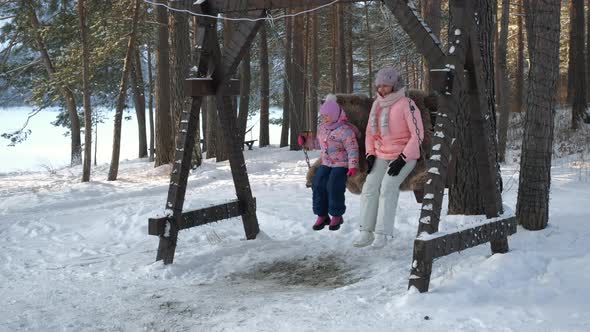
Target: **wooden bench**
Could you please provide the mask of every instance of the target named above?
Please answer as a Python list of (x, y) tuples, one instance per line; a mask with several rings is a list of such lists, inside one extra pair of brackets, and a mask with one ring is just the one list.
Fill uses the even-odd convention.
[(248, 148), (248, 150), (252, 150), (254, 142), (258, 141), (256, 140), (246, 140), (248, 141), (244, 141), (244, 143)]

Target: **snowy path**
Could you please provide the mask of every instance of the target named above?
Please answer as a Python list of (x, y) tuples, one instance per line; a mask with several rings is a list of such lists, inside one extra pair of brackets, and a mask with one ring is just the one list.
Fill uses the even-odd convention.
[[(52, 175), (46, 172), (0, 175), (0, 280), (0, 331), (367, 331), (415, 330), (454, 331), (590, 330), (590, 287), (584, 280), (590, 273), (587, 218), (590, 214), (588, 179), (579, 180), (575, 170), (564, 167), (553, 169), (551, 225), (541, 233), (522, 230), (510, 239), (511, 253), (491, 256), (489, 246), (482, 246), (435, 261), (430, 294), (407, 293), (406, 287), (419, 206), (409, 192), (400, 196), (395, 241), (382, 250), (352, 248), (351, 241), (356, 232), (359, 198), (347, 193), (348, 211), (341, 231), (312, 232), (311, 191), (304, 187), (306, 167), (299, 153), (276, 148), (246, 151), (248, 172), (258, 207), (257, 213), (262, 233), (256, 241), (244, 241), (241, 221), (237, 218), (181, 232), (174, 265), (166, 266), (154, 262), (158, 239), (147, 235), (147, 218), (162, 213), (168, 187), (166, 168), (154, 169), (145, 161), (124, 162), (121, 166), (120, 181), (104, 182), (108, 168), (105, 164), (96, 169), (93, 183), (79, 184), (79, 169), (63, 169)], [(216, 164), (209, 160), (190, 177), (185, 207), (189, 209), (233, 199), (235, 195), (227, 163)], [(516, 191), (513, 187), (503, 198), (514, 209)], [(516, 172), (511, 165), (504, 170), (506, 179)]]

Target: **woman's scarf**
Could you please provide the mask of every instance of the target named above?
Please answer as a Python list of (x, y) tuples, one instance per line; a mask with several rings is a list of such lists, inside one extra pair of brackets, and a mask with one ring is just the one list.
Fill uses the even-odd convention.
[[(384, 97), (378, 96), (376, 100), (373, 104), (369, 120), (369, 124), (371, 132), (374, 135), (380, 134), (382, 136), (389, 132), (389, 108), (396, 102), (401, 98), (405, 97), (405, 88), (402, 88), (397, 91), (389, 94)], [(381, 113), (378, 120), (377, 115), (377, 107), (381, 108)]]

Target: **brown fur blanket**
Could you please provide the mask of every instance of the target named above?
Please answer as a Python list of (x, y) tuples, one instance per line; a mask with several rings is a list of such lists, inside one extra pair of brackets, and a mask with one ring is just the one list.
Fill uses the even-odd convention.
[[(365, 141), (365, 133), (373, 100), (366, 95), (354, 94), (338, 94), (337, 101), (345, 111), (350, 122), (356, 126), (361, 131), (362, 136), (359, 140), (359, 154), (361, 157), (359, 161), (359, 171), (357, 175), (347, 180), (347, 189), (354, 194), (360, 194), (367, 175), (366, 172), (367, 165), (364, 157), (366, 152), (364, 143)], [(421, 147), (424, 155), (428, 159), (431, 149), (431, 139), (432, 135), (431, 114), (436, 111), (436, 98), (428, 95), (424, 92), (419, 90), (408, 90), (408, 96), (414, 100), (421, 112), (425, 134)], [(401, 185), (400, 189), (405, 191), (410, 190), (422, 190), (427, 177), (426, 160), (421, 158), (414, 169)], [(313, 164), (306, 175), (306, 183), (307, 187), (311, 187), (312, 179), (317, 169), (321, 164), (321, 159), (317, 159)]]

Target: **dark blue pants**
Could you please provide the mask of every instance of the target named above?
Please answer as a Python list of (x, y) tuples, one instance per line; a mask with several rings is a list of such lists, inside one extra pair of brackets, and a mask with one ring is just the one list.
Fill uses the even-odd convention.
[(347, 177), (346, 174), (349, 169), (342, 167), (336, 167), (332, 168), (327, 166), (321, 165), (316, 172), (312, 180), (313, 200), (313, 213), (319, 216), (326, 216), (328, 213), (333, 216), (342, 216), (345, 212), (346, 208), (345, 203), (345, 193)]

